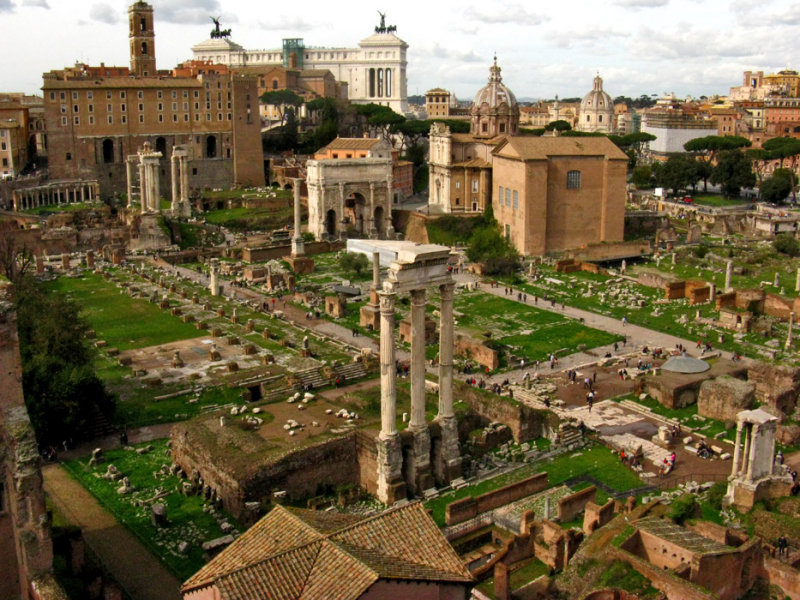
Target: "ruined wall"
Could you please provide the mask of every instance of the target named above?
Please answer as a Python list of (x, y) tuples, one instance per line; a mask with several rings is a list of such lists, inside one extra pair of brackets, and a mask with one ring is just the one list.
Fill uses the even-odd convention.
[(558, 430), (558, 417), (546, 410), (537, 410), (505, 397), (501, 397), (478, 390), (459, 381), (454, 381), (454, 397), (465, 402), (470, 409), (490, 422), (496, 421), (507, 425), (511, 430), (515, 443), (521, 443), (541, 436), (549, 437), (551, 430)]
[(403, 211), (396, 211), (400, 214), (408, 214), (407, 221), (404, 228), (402, 228), (402, 223), (398, 222), (398, 224), (405, 232), (405, 239), (411, 241), (422, 244), (430, 243), (426, 225), (428, 218), (424, 215), (417, 212)]
[(762, 574), (771, 584), (779, 586), (787, 596), (793, 600), (800, 600), (800, 569), (794, 568), (775, 559), (765, 558), (763, 563)]
[(729, 376), (724, 375), (712, 380), (708, 380), (702, 383), (698, 396), (698, 415), (723, 421), (735, 421), (737, 413), (752, 407), (755, 396), (755, 384), (737, 379)]
[(609, 499), (605, 505), (601, 506), (597, 505), (594, 501), (587, 502), (585, 506), (585, 510), (583, 528), (584, 534), (588, 536), (594, 531), (611, 521), (614, 516), (614, 507), (615, 503), (613, 499)]
[(585, 489), (561, 498), (558, 502), (558, 520), (563, 523), (571, 521), (582, 512), (583, 512), (588, 502), (594, 502), (596, 497), (596, 490), (595, 486), (591, 486)]
[(648, 287), (657, 288), (664, 288), (668, 283), (672, 283), (675, 279), (673, 277), (653, 270), (641, 270), (638, 274), (637, 279), (637, 283)]
[(756, 579), (761, 561), (760, 542), (755, 539), (738, 548), (724, 553), (698, 555), (692, 565), (691, 581), (716, 593), (721, 600), (734, 600), (751, 587)]
[(763, 303), (765, 296), (765, 292), (760, 289), (752, 289), (748, 290), (735, 290), (736, 297), (735, 302), (736, 308), (756, 313), (760, 313), (763, 312)]
[[(263, 262), (271, 260), (279, 259), (290, 254), (291, 250), (291, 244), (285, 244), (280, 246), (244, 247), (242, 250), (242, 260), (245, 262)], [(337, 242), (318, 241), (304, 244), (305, 255), (313, 255), (341, 250), (345, 247), (343, 243)]]
[(718, 312), (722, 308), (732, 308), (736, 306), (736, 292), (728, 292), (726, 293), (721, 293), (717, 294), (715, 307)]
[(510, 484), (498, 489), (473, 498), (467, 498), (450, 503), (446, 508), (446, 525), (453, 525), (471, 518), (479, 514), (499, 507), (543, 490), (547, 487), (547, 473), (540, 473), (522, 481)]
[(499, 356), (497, 351), (484, 345), (482, 341), (473, 339), (469, 337), (456, 333), (454, 343), (454, 353), (458, 356), (467, 356), (472, 360), (485, 367), (489, 367), (493, 371), (499, 367)]
[(680, 299), (685, 297), (686, 282), (681, 280), (682, 281), (674, 281), (666, 283), (664, 287), (665, 295), (665, 299), (669, 300)]
[(793, 310), (793, 300), (774, 294), (766, 294), (763, 304), (763, 313), (767, 315), (788, 321), (790, 314)]
[(357, 457), (359, 472), (359, 485), (368, 492), (373, 495), (377, 493), (378, 456), (377, 451), (376, 438), (360, 430), (355, 433), (355, 440)]
[(27, 599), (29, 588), (42, 588), (41, 599), (45, 600), (65, 597), (59, 586), (51, 581), (53, 556), (50, 523), (45, 505), (41, 467), (36, 440), (23, 399), (21, 367), (15, 314), (11, 310), (10, 299), (0, 290), (0, 415), (0, 574), (0, 598), (10, 600)]
[(800, 369), (784, 365), (777, 365), (761, 362), (755, 362), (749, 367), (747, 373), (747, 380), (755, 385), (755, 399), (759, 402), (764, 403), (789, 415), (795, 407), (800, 389)]

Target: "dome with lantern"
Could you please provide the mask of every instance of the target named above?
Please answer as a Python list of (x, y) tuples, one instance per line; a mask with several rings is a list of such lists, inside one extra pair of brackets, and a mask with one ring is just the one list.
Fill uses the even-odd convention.
[(580, 105), (577, 129), (581, 131), (592, 132), (613, 133), (614, 109), (613, 101), (610, 95), (603, 90), (603, 80), (598, 73), (594, 79), (593, 89), (585, 95)]
[(490, 70), (490, 76), (487, 85), (480, 89), (475, 96), (471, 110), (471, 134), (476, 137), (492, 138), (498, 135), (516, 135), (518, 131), (519, 116), (520, 112), (514, 93), (502, 82), (501, 71), (495, 55), (493, 64)]

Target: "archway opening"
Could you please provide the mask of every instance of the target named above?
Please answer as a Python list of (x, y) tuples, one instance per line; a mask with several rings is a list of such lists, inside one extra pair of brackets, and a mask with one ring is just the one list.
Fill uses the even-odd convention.
[(382, 206), (377, 206), (374, 210), (373, 219), (374, 227), (378, 235), (383, 235), (384, 231), (384, 210)]
[(102, 147), (103, 163), (114, 163), (114, 142), (110, 139), (105, 139), (102, 143)]
[(325, 226), (325, 231), (328, 235), (333, 236), (336, 234), (336, 212), (332, 209), (327, 211), (326, 215)]
[(206, 158), (215, 158), (217, 153), (217, 141), (215, 135), (209, 135), (206, 140)]
[(166, 156), (167, 150), (167, 145), (165, 137), (157, 137), (155, 144), (155, 148), (156, 152), (160, 152), (162, 155), (162, 157)]
[(345, 199), (345, 213), (344, 218), (345, 222), (351, 223), (358, 233), (362, 235), (365, 234), (365, 220), (369, 220), (369, 215), (365, 215), (366, 209), (366, 200), (364, 196), (358, 192), (354, 192)]

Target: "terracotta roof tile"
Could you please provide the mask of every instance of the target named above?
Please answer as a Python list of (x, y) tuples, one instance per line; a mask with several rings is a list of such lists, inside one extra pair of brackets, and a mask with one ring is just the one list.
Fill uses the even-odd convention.
[(419, 502), (369, 517), (277, 507), (199, 571), (182, 586), (184, 591), (215, 585), (223, 600), (249, 600), (253, 598), (312, 600), (346, 600), (358, 598), (379, 578), (470, 583), (473, 578)]
[(345, 150), (357, 150), (355, 149), (368, 150), (370, 149), (381, 140), (374, 138), (336, 138), (324, 148), (326, 149)]

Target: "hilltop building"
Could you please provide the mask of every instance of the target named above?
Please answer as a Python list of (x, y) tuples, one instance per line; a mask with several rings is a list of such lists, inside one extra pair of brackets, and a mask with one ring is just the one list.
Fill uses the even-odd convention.
[(181, 146), (188, 152), (189, 187), (226, 187), (236, 184), (255, 186), (264, 184), (264, 167), (261, 147), (257, 83), (255, 78), (236, 74), (210, 63), (187, 63), (174, 72), (157, 71), (152, 7), (144, 2), (136, 2), (129, 8), (131, 67), (91, 67), (83, 64), (43, 74), (43, 82), (50, 174), (52, 179), (97, 180), (102, 197), (126, 191), (126, 161), (147, 141), (162, 157), (160, 192), (167, 197), (171, 183), (167, 173), (172, 149)]
[(214, 36), (192, 47), (194, 59), (228, 65), (232, 68), (279, 66), (304, 70), (329, 70), (337, 82), (342, 82), (347, 91), (347, 97), (351, 102), (360, 104), (375, 103), (388, 106), (400, 114), (408, 113), (407, 88), (407, 43), (397, 36), (395, 26), (386, 26), (384, 15), (373, 34), (361, 40), (356, 48), (326, 48), (306, 47), (303, 38), (284, 39), (282, 48), (248, 50), (230, 40), (228, 36)]

